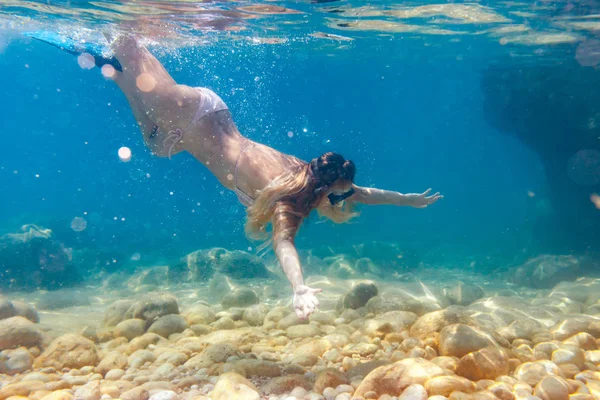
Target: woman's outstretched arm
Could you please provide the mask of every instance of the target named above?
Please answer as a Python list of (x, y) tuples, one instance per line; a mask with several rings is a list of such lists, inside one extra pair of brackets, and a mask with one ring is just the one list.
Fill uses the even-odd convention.
[(373, 205), (382, 204), (402, 206), (409, 206), (417, 208), (423, 208), (434, 203), (444, 197), (438, 192), (429, 196), (427, 195), (431, 192), (431, 188), (422, 193), (409, 193), (405, 194), (398, 192), (372, 188), (361, 187), (353, 185), (355, 192), (350, 198), (352, 200), (360, 203)]
[(274, 212), (273, 221), (274, 234), (273, 245), (280, 264), (286, 276), (292, 287), (294, 295), (293, 300), (294, 310), (299, 318), (305, 319), (316, 310), (319, 304), (315, 294), (320, 293), (323, 289), (312, 289), (305, 285), (302, 274), (302, 269), (297, 251), (294, 244), (294, 239), (302, 219), (289, 210), (289, 206), (285, 205), (278, 205)]

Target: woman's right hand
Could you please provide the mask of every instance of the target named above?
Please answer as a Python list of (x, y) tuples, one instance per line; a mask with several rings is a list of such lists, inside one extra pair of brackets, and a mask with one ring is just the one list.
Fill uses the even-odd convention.
[(311, 314), (315, 312), (319, 305), (319, 302), (315, 295), (322, 292), (322, 289), (314, 289), (304, 285), (300, 285), (295, 288), (293, 301), (294, 309), (298, 317), (303, 320), (307, 319)]

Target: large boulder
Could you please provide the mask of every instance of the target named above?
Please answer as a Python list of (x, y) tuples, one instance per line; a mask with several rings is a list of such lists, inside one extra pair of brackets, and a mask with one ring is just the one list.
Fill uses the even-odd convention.
[(378, 295), (379, 291), (377, 287), (374, 282), (361, 282), (353, 286), (345, 295), (340, 298), (340, 303), (338, 308), (355, 309), (366, 306), (367, 302), (373, 297)]
[(172, 295), (165, 293), (159, 293), (155, 294), (149, 295), (138, 301), (132, 304), (124, 315), (124, 319), (143, 319), (148, 327), (158, 319), (166, 315), (173, 314), (179, 314), (179, 309), (177, 299)]
[(72, 250), (64, 247), (62, 243), (56, 240), (51, 230), (40, 228), (34, 225), (24, 225), (19, 233), (10, 233), (0, 236), (0, 290), (18, 290), (27, 291), (41, 289), (56, 289), (65, 285), (74, 285), (81, 282), (82, 278), (72, 262)]
[(40, 328), (35, 324), (26, 318), (19, 316), (16, 316), (0, 320), (0, 351), (2, 350), (15, 348), (20, 346), (29, 347), (36, 347), (42, 344), (44, 337)]

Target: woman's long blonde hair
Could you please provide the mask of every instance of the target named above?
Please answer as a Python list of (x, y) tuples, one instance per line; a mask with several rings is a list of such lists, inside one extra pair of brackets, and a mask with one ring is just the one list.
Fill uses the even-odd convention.
[(296, 233), (305, 217), (316, 208), (320, 216), (325, 217), (337, 223), (346, 222), (358, 214), (353, 211), (354, 201), (347, 200), (335, 205), (331, 205), (327, 197), (327, 188), (341, 180), (349, 182), (353, 181), (355, 173), (355, 167), (353, 162), (345, 159), (337, 153), (327, 153), (309, 163), (299, 161), (293, 172), (278, 177), (262, 190), (256, 200), (247, 210), (247, 220), (245, 228), (247, 236), (253, 239), (263, 240), (268, 238), (267, 227), (270, 222), (273, 226), (272, 240), (276, 243), (282, 239), (293, 241)]

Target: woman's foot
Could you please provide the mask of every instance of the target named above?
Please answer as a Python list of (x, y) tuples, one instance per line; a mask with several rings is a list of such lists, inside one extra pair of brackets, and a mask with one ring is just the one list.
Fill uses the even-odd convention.
[(90, 59), (97, 67), (101, 67), (105, 65), (110, 65), (118, 71), (122, 71), (122, 67), (118, 60), (113, 55), (109, 46), (87, 41), (78, 41), (73, 38), (53, 32), (47, 31), (36, 31), (23, 33), (27, 36), (51, 45), (69, 53), (75, 55), (90, 54)]

